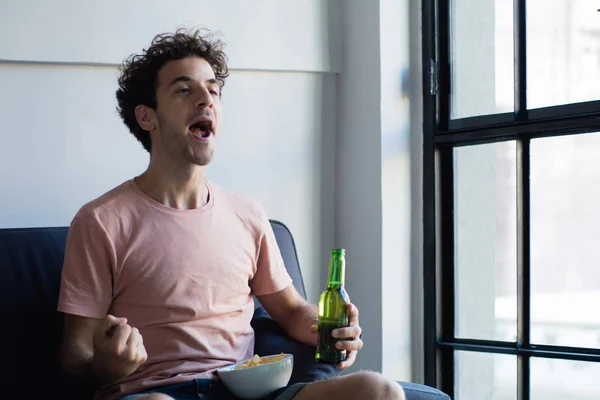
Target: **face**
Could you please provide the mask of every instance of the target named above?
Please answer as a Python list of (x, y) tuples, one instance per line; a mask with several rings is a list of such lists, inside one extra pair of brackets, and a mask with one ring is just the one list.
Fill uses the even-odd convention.
[(136, 115), (141, 126), (150, 132), (152, 143), (152, 155), (160, 153), (174, 164), (189, 163), (204, 167), (209, 164), (213, 158), (216, 138), (219, 132), (221, 120), (220, 86), (215, 77), (213, 69), (207, 61), (198, 57), (189, 57), (184, 59), (171, 61), (164, 65), (158, 73), (156, 96), (157, 100), (157, 106), (156, 111), (144, 106), (137, 106), (141, 110), (136, 109)]

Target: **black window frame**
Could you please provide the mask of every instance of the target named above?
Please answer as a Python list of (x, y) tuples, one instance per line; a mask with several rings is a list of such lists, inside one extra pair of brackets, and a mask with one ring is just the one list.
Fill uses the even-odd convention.
[[(526, 0), (514, 0), (514, 76), (515, 112), (458, 119), (450, 119), (451, 102), (450, 45), (450, 0), (422, 0), (423, 142), (423, 185), (422, 189), (423, 205), (424, 362), (424, 383), (438, 388), (454, 398), (455, 391), (454, 350), (517, 355), (517, 399), (530, 400), (529, 366), (531, 357), (600, 362), (600, 349), (531, 344), (530, 339), (530, 205), (529, 198), (530, 142), (533, 138), (600, 132), (600, 100), (527, 110)], [(515, 140), (517, 142), (517, 342), (507, 342), (455, 338), (454, 252), (453, 153), (454, 147)]]

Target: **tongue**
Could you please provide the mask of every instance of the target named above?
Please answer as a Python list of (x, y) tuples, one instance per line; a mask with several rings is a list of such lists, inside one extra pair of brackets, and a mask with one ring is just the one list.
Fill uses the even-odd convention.
[(204, 138), (206, 138), (210, 136), (210, 131), (201, 129), (202, 128), (197, 127), (193, 127), (189, 130), (195, 135)]

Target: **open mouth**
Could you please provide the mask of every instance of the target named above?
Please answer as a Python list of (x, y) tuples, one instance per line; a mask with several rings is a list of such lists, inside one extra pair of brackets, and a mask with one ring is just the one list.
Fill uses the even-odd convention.
[(189, 129), (192, 134), (197, 137), (205, 139), (209, 137), (212, 133), (213, 128), (212, 121), (202, 121), (192, 124)]

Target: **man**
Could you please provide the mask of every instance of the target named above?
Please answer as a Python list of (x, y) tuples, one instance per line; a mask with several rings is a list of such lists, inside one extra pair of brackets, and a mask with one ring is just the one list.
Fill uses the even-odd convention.
[[(134, 55), (124, 63), (117, 92), (118, 110), (125, 124), (152, 156), (146, 171), (82, 207), (72, 221), (68, 236), (58, 309), (66, 315), (61, 359), (65, 370), (75, 378), (97, 385), (97, 399), (159, 399), (211, 397), (215, 400), (233, 398), (214, 377), (215, 369), (250, 357), (253, 352), (254, 336), (250, 324), (254, 309), (252, 295), (256, 295), (267, 311), (293, 339), (316, 346), (317, 335), (313, 326), (318, 311), (297, 293), (285, 268), (267, 217), (259, 204), (210, 183), (205, 176), (206, 167), (212, 160), (222, 120), (221, 94), (228, 72), (222, 43), (197, 31), (190, 33), (179, 31), (175, 34), (159, 35), (142, 55)], [(378, 374), (364, 372), (309, 384), (297, 384), (276, 392), (270, 398), (281, 400), (378, 398), (403, 399), (400, 386)], [(357, 307), (350, 305), (350, 327), (337, 330), (332, 335), (346, 339), (337, 345), (350, 354), (340, 367), (347, 368), (355, 361), (356, 353), (362, 346)]]

